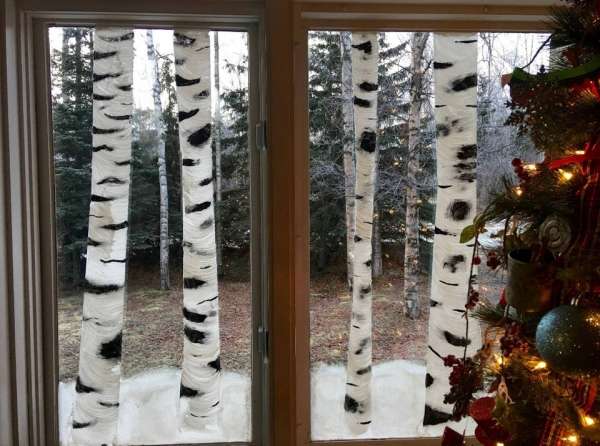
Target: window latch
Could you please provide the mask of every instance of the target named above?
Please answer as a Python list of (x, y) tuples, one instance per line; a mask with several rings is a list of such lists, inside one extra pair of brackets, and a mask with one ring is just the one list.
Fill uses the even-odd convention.
[(255, 140), (258, 150), (263, 151), (267, 151), (267, 130), (266, 121), (262, 120), (264, 121), (259, 121), (256, 125), (256, 135)]
[(269, 340), (269, 333), (268, 329), (262, 326), (258, 326), (258, 349), (259, 353), (265, 357), (268, 356)]

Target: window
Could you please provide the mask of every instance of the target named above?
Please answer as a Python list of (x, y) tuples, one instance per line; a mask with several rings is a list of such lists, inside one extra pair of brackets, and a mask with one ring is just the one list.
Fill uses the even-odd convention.
[[(480, 210), (489, 201), (491, 192), (514, 174), (497, 168), (518, 155), (536, 157), (530, 143), (505, 122), (508, 116), (506, 89), (500, 83), (501, 75), (528, 64), (547, 36), (543, 34), (396, 32), (311, 31), (308, 35), (308, 98), (310, 150), (310, 297), (311, 439), (330, 440), (377, 438), (407, 438), (440, 436), (448, 418), (442, 399), (446, 392), (449, 370), (443, 367), (441, 356), (461, 353), (465, 343), (473, 348), (482, 339), (474, 320), (467, 336), (463, 335), (465, 292), (446, 291), (444, 287), (462, 289), (460, 271), (467, 272), (471, 249), (463, 245), (449, 250), (447, 236), (458, 235), (474, 211), (467, 209), (469, 193)], [(504, 278), (484, 265), (494, 256), (495, 233), (503, 229), (502, 221), (484, 235), (486, 248), (478, 280), (480, 295), (494, 303), (499, 300)], [(460, 102), (452, 105), (444, 83), (445, 70), (455, 69), (450, 78)], [(441, 193), (456, 179), (461, 189), (454, 198)], [(537, 71), (548, 59), (543, 51), (528, 68)], [(450, 423), (454, 428), (472, 433), (474, 423)], [(448, 294), (454, 295), (451, 308), (438, 313)], [(463, 115), (443, 114), (444, 107), (456, 107)], [(465, 60), (448, 61), (467, 46)], [(446, 155), (448, 145), (460, 148), (456, 155)], [(454, 45), (450, 54), (444, 48)]]

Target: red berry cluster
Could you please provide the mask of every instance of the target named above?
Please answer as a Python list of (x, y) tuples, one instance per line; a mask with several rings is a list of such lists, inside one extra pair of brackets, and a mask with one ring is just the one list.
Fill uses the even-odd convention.
[(457, 421), (464, 417), (468, 412), (470, 402), (473, 398), (473, 395), (484, 388), (481, 374), (477, 365), (471, 358), (459, 359), (453, 355), (449, 355), (443, 358), (444, 365), (453, 368), (449, 376), (450, 390), (444, 397), (444, 403), (454, 405), (453, 412), (453, 420)]
[(468, 310), (473, 309), (476, 305), (479, 300), (480, 294), (476, 290), (472, 289), (469, 292), (469, 297), (467, 302), (464, 307)]
[(492, 251), (487, 254), (487, 260), (486, 264), (490, 269), (494, 270), (500, 265), (500, 261), (496, 252)]
[(512, 322), (506, 326), (504, 336), (500, 340), (501, 353), (506, 357), (510, 356), (512, 352), (516, 350), (525, 353), (527, 353), (529, 349), (529, 344), (523, 336), (522, 326), (516, 322)]

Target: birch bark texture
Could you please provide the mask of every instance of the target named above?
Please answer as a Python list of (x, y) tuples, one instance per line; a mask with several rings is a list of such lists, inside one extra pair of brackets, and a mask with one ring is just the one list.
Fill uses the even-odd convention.
[(169, 271), (169, 227), (168, 223), (169, 217), (169, 207), (167, 174), (165, 150), (165, 141), (163, 135), (163, 125), (160, 81), (159, 68), (153, 36), (153, 30), (146, 30), (146, 44), (149, 69), (153, 85), (152, 91), (154, 107), (153, 120), (153, 126), (156, 133), (156, 143), (158, 166), (160, 213), (159, 234), (160, 232), (159, 243), (160, 287), (163, 291), (170, 288)]
[(121, 345), (125, 296), (132, 126), (131, 119), (133, 106), (132, 89), (133, 47), (133, 30), (124, 28), (99, 28), (94, 33), (93, 48), (93, 126), (92, 133), (91, 194), (80, 349), (79, 372), (76, 382), (76, 393), (72, 419), (72, 444), (81, 445), (114, 444), (117, 436), (121, 358)]
[(344, 131), (343, 150), (343, 162), (345, 186), (345, 206), (346, 228), (346, 247), (347, 281), (350, 288), (352, 287), (353, 252), (355, 223), (354, 219), (355, 215), (355, 192), (354, 194), (355, 180), (354, 127), (352, 69), (352, 37), (350, 32), (340, 32), (340, 40), (342, 64), (341, 69), (343, 127)]
[(425, 47), (430, 33), (414, 32), (411, 37), (411, 68), (412, 78), (410, 96), (408, 154), (406, 184), (405, 242), (404, 263), (404, 281), (405, 315), (411, 319), (418, 319), (421, 309), (419, 294), (419, 278), (421, 271), (419, 259), (419, 186), (417, 178), (419, 167), (419, 146), (421, 139), (421, 118), (424, 89), (423, 81), (424, 73), (423, 63)]
[(178, 107), (179, 135), (182, 163), (181, 171), (183, 222), (183, 302), (184, 342), (180, 397), (185, 401), (183, 405), (184, 423), (193, 429), (201, 429), (216, 422), (216, 416), (220, 409), (221, 380), (218, 282), (215, 231), (213, 168), (211, 140), (210, 55), (209, 31), (176, 29), (174, 35), (174, 47), (176, 74), (176, 92)]
[(372, 341), (372, 250), (373, 210), (377, 151), (377, 101), (378, 79), (378, 33), (352, 33), (352, 71), (355, 135), (356, 176), (355, 191), (355, 225), (353, 265), (352, 305), (348, 352), (346, 390), (344, 407), (349, 428), (355, 433), (367, 432), (371, 419)]
[(470, 275), (472, 246), (460, 243), (460, 233), (465, 226), (471, 224), (476, 212), (477, 100), (477, 34), (453, 33), (434, 33), (434, 59), (436, 142), (437, 172), (438, 181), (431, 281), (431, 294), (428, 339), (426, 390), (424, 425), (440, 424), (450, 420), (452, 406), (443, 402), (444, 396), (449, 390), (448, 377), (451, 369), (444, 366), (442, 358), (448, 355), (462, 356), (467, 345), (467, 356), (472, 356), (481, 346), (481, 330), (476, 320), (470, 319), (468, 326), (464, 314)]

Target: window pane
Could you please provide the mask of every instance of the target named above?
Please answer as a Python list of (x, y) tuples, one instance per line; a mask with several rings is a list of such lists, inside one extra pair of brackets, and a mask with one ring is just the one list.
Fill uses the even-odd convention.
[[(211, 79), (207, 81), (212, 111), (207, 115), (212, 124), (211, 134), (213, 172), (203, 184), (211, 182), (214, 192), (214, 222), (202, 223), (214, 231), (214, 245), (208, 257), (215, 255), (218, 266), (218, 299), (209, 314), (182, 314), (183, 286), (182, 256), (195, 246), (184, 239), (182, 215), (182, 172), (188, 172), (180, 151), (178, 113), (187, 109), (178, 106), (178, 89), (188, 88), (176, 74), (173, 31), (136, 29), (133, 34), (133, 101), (129, 204), (127, 224), (127, 265), (121, 361), (117, 440), (121, 444), (153, 444), (243, 442), (251, 440), (252, 303), (250, 270), (250, 179), (248, 141), (248, 38), (245, 32), (212, 32), (204, 62)], [(94, 48), (94, 28), (50, 28), (50, 55), (52, 71), (52, 106), (59, 287), (58, 301), (59, 339), (59, 392), (61, 444), (67, 444), (73, 431), (82, 428), (73, 426), (73, 408), (78, 397), (98, 394), (98, 401), (107, 396), (80, 377), (80, 344), (82, 324), (90, 324), (89, 314), (82, 315), (84, 291), (90, 292), (86, 261), (91, 256), (89, 229), (92, 172), (100, 167), (93, 165), (92, 156), (104, 150), (92, 141), (93, 100), (100, 100), (93, 84), (104, 81), (93, 68), (107, 69), (102, 59), (119, 56)], [(179, 388), (184, 346), (184, 322), (201, 334), (199, 324), (214, 314), (218, 316), (217, 335), (220, 342), (220, 355), (211, 365), (216, 377), (220, 373), (221, 384), (217, 394), (220, 411), (200, 428), (196, 425), (190, 427), (182, 422), (189, 398)], [(196, 336), (194, 344), (208, 344)]]
[[(378, 33), (376, 157), (371, 255), (369, 265), (373, 278), (372, 288), (363, 291), (372, 294), (372, 330), (356, 348), (372, 345), (372, 369), (364, 368), (365, 373), (372, 373), (372, 414), (362, 432), (352, 430), (346, 414), (360, 412), (360, 405), (345, 394), (350, 383), (346, 373), (350, 332), (365, 313), (353, 314), (351, 285), (357, 272), (351, 273), (352, 260), (357, 254), (355, 245), (360, 212), (355, 206), (363, 197), (356, 190), (360, 177), (354, 138), (357, 100), (352, 88), (352, 33), (315, 31), (309, 34), (309, 86), (311, 270), (310, 303), (311, 405), (311, 435), (313, 440), (368, 438), (403, 438), (441, 435), (445, 424), (422, 426), (425, 407), (431, 272), (437, 187), (436, 162), (436, 135), (435, 106), (433, 33)], [(526, 64), (546, 37), (534, 34), (487, 34), (479, 34), (477, 67), (479, 83), (477, 92), (478, 114), (477, 196), (479, 209), (489, 200), (490, 190), (500, 183), (503, 172), (497, 166), (506, 165), (529, 143), (516, 134), (516, 129), (503, 125), (508, 113), (505, 105), (509, 93), (500, 85), (500, 76)], [(497, 302), (502, 278), (482, 265), (479, 283), (485, 297)], [(536, 70), (547, 55), (543, 52), (530, 69)], [(450, 422), (451, 427), (462, 430), (465, 425)], [(363, 63), (369, 56), (363, 45)], [(366, 96), (369, 85), (359, 86)], [(469, 432), (475, 424), (466, 422)], [(411, 126), (416, 140), (411, 141)]]

